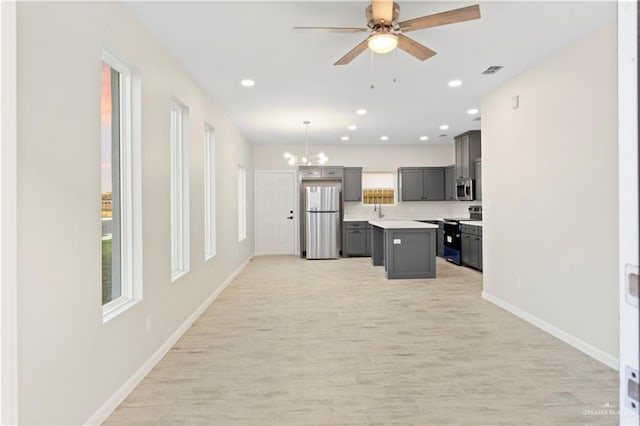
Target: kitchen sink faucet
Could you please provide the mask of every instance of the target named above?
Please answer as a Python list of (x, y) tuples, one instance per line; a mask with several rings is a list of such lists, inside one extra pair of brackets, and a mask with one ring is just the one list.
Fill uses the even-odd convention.
[(377, 202), (375, 203), (374, 204), (374, 212), (378, 211), (378, 218), (382, 218), (383, 217), (381, 205), (380, 198), (376, 198)]

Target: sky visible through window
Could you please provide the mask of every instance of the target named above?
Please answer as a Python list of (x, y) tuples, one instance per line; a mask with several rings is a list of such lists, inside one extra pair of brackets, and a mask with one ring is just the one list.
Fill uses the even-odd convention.
[(102, 81), (101, 112), (101, 180), (102, 184), (101, 188), (103, 196), (107, 193), (112, 193), (111, 162), (111, 146), (112, 142), (111, 135), (111, 67), (103, 62), (102, 67)]

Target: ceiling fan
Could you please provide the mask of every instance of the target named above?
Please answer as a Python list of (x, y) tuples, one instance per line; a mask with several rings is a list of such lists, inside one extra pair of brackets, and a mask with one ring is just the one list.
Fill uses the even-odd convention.
[(346, 65), (368, 48), (377, 53), (387, 53), (398, 47), (423, 62), (437, 53), (403, 34), (404, 33), (417, 30), (471, 20), (480, 18), (479, 4), (399, 22), (400, 6), (391, 0), (372, 0), (371, 5), (367, 6), (365, 13), (367, 28), (339, 27), (294, 27), (294, 30), (350, 33), (370, 31), (370, 35), (335, 63), (334, 65)]

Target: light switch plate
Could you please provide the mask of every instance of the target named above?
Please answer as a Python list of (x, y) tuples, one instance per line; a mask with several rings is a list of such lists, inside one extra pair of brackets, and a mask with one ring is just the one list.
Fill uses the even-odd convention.
[(514, 109), (518, 109), (519, 107), (519, 95), (515, 95), (513, 96), (512, 97), (512, 108)]

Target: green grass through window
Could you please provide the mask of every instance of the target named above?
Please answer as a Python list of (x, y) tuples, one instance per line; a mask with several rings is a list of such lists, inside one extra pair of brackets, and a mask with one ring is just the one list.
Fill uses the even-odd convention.
[(102, 303), (103, 305), (111, 301), (112, 297), (112, 239), (102, 240)]

